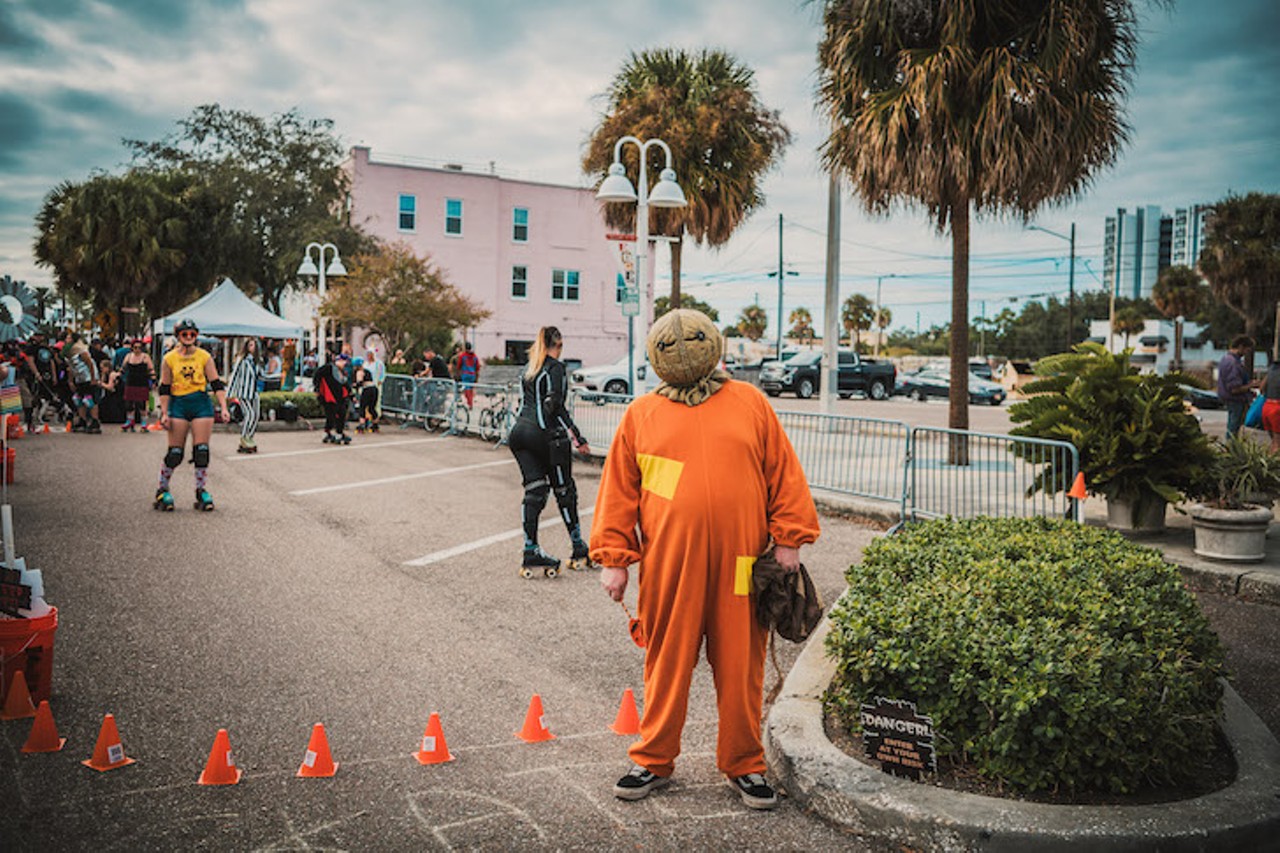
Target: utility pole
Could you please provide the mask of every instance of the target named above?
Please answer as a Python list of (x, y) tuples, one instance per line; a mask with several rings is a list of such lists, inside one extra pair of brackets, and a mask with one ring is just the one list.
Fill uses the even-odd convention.
[(777, 355), (780, 360), (782, 356), (783, 316), (784, 281), (783, 258), (783, 213), (778, 214), (778, 259), (777, 266), (778, 288), (778, 308), (777, 321), (778, 325), (777, 340)]
[(825, 369), (821, 384), (821, 413), (832, 414), (834, 402), (838, 392), (838, 348), (840, 303), (839, 290), (840, 239), (841, 223), (841, 205), (839, 180), (833, 171), (829, 183), (826, 260), (823, 331), (823, 362)]

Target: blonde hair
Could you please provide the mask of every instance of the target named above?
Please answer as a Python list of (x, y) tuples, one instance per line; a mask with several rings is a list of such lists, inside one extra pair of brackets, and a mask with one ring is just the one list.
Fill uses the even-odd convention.
[(527, 365), (524, 374), (524, 378), (532, 380), (541, 369), (547, 356), (547, 350), (562, 340), (562, 336), (558, 328), (551, 326), (540, 328), (536, 341), (529, 347)]

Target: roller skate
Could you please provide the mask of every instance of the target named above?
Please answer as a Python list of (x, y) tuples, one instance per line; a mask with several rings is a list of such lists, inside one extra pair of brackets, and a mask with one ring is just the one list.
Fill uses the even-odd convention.
[(242, 439), (237, 449), (237, 453), (249, 454), (256, 453), (258, 450), (256, 444)]
[(352, 443), (352, 437), (343, 433), (337, 438), (336, 443), (340, 443), (342, 445), (348, 445)]
[(540, 569), (546, 578), (555, 578), (560, 572), (560, 561), (556, 558), (549, 555), (536, 545), (524, 550), (520, 575), (526, 579), (532, 579)]
[(215, 507), (211, 494), (205, 489), (200, 488), (195, 491), (196, 499), (194, 505), (195, 509), (203, 511), (212, 511)]
[(337, 443), (337, 440), (333, 435), (326, 433), (323, 439), (323, 443), (332, 444)]
[(155, 510), (170, 512), (174, 511), (174, 502), (171, 493), (166, 489), (158, 489), (155, 496), (153, 506)]
[(571, 556), (567, 562), (568, 568), (577, 571), (599, 568), (599, 565), (592, 560), (589, 555), (587, 543), (580, 539), (576, 539), (573, 544), (573, 548)]

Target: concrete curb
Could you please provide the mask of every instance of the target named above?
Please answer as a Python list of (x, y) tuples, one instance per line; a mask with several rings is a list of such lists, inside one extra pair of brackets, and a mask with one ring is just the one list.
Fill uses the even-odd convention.
[(1189, 561), (1170, 560), (1177, 565), (1186, 584), (1193, 588), (1230, 596), (1236, 596), (1271, 605), (1280, 606), (1280, 574), (1273, 570), (1246, 569), (1244, 564), (1214, 563), (1206, 561), (1198, 561), (1191, 565)]
[(900, 845), (946, 851), (1112, 851), (1152, 849), (1163, 851), (1248, 850), (1274, 849), (1280, 833), (1280, 743), (1230, 686), (1225, 686), (1223, 730), (1232, 747), (1239, 769), (1235, 782), (1223, 790), (1189, 800), (1166, 804), (1127, 806), (1060, 806), (994, 798), (948, 790), (892, 777), (845, 754), (825, 736), (821, 698), (835, 673), (835, 663), (825, 655), (824, 641), (831, 624), (825, 620), (803, 649), (766, 721), (765, 742), (770, 767), (784, 789), (798, 804), (841, 826)]

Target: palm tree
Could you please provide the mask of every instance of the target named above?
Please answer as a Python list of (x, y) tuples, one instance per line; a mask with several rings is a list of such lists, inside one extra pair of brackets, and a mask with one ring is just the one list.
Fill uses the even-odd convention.
[[(742, 335), (753, 341), (759, 341), (763, 336), (768, 325), (768, 319), (767, 312), (757, 304), (748, 306), (742, 310), (736, 324)], [(777, 356), (781, 358), (781, 352)]]
[(791, 310), (788, 321), (792, 325), (788, 336), (806, 343), (811, 343), (814, 337), (814, 329), (812, 323), (812, 315), (807, 308), (801, 307)]
[(892, 322), (892, 313), (890, 309), (882, 306), (878, 308), (874, 318), (874, 324), (877, 330), (877, 334), (875, 339), (873, 355), (878, 357), (880, 342), (884, 332)]
[(1132, 0), (1103, 3), (1075, 0), (1053, 3), (904, 3), (899, 0), (823, 0), (825, 34), (819, 46), (819, 100), (830, 121), (830, 134), (822, 146), (823, 162), (834, 173), (847, 178), (869, 212), (887, 214), (902, 199), (923, 206), (940, 232), (950, 228), (952, 243), (951, 377), (949, 425), (958, 430), (968, 428), (969, 272), (970, 212), (1011, 211), (1027, 219), (1043, 204), (1079, 197), (1097, 171), (1113, 162), (1128, 133), (1121, 111), (1132, 74), (1137, 35)]
[[(654, 233), (678, 237), (687, 232), (698, 245), (722, 246), (745, 219), (765, 202), (759, 186), (765, 173), (775, 165), (792, 136), (776, 111), (766, 108), (758, 98), (753, 71), (726, 52), (708, 49), (694, 54), (673, 47), (633, 53), (606, 90), (608, 110), (592, 134), (582, 163), (584, 171), (603, 180), (612, 161), (615, 141), (628, 134), (643, 139), (659, 137), (670, 146), (679, 182), (690, 204), (684, 208), (653, 209)], [(635, 204), (606, 204), (605, 216), (609, 226), (634, 230)], [(681, 242), (671, 242), (672, 306), (680, 307)], [(638, 174), (635, 147), (624, 148), (630, 174)], [(649, 174), (657, 177), (666, 160), (650, 164)]]
[(1124, 335), (1126, 349), (1128, 348), (1130, 335), (1142, 332), (1145, 327), (1146, 319), (1141, 310), (1134, 306), (1129, 306), (1116, 311), (1113, 332)]
[(1243, 319), (1245, 333), (1256, 340), (1265, 319), (1280, 299), (1280, 195), (1252, 192), (1243, 196), (1231, 195), (1215, 204), (1207, 219), (1206, 239), (1199, 260), (1199, 268), (1206, 278), (1214, 296)]
[(1152, 292), (1152, 302), (1165, 318), (1175, 321), (1175, 339), (1174, 370), (1182, 370), (1182, 323), (1177, 321), (1179, 317), (1185, 317), (1195, 314), (1205, 302), (1206, 289), (1198, 274), (1190, 267), (1179, 265), (1169, 267), (1161, 272)]
[(852, 347), (856, 353), (860, 342), (860, 332), (871, 329), (874, 320), (875, 312), (874, 305), (869, 298), (861, 294), (853, 294), (844, 301), (841, 312), (841, 322), (844, 329), (850, 333)]

